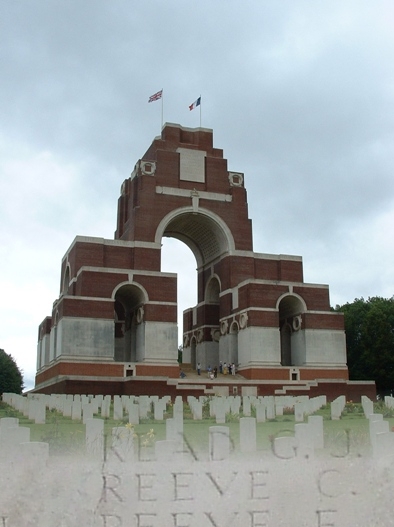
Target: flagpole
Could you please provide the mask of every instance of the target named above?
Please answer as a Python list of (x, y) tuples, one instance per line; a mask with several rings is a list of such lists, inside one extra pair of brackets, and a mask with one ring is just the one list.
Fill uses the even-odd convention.
[(200, 108), (200, 129), (201, 127), (201, 105), (202, 107), (201, 102), (201, 94), (200, 96), (200, 106), (199, 104)]

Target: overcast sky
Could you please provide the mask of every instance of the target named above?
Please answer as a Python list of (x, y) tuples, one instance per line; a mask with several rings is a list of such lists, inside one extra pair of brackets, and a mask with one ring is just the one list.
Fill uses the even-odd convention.
[[(32, 388), (35, 371), (38, 324), (49, 314), (59, 293), (61, 259), (76, 235), (114, 238), (119, 187), (161, 129), (161, 102), (147, 103), (149, 95), (164, 89), (164, 120), (190, 127), (199, 127), (199, 111), (187, 108), (198, 96), (202, 96), (202, 126), (214, 130), (214, 146), (223, 149), (230, 170), (244, 172), (256, 252), (303, 256), (305, 282), (329, 284), (332, 306), (371, 296), (391, 297), (394, 293), (394, 105), (394, 3), (390, 0), (199, 0), (110, 0), (2, 0), (0, 4), (0, 221), (0, 325), (0, 347), (13, 356), (24, 371), (26, 386)], [(183, 309), (195, 302), (195, 262), (188, 247), (165, 243), (165, 270), (184, 274), (179, 287), (179, 302)]]

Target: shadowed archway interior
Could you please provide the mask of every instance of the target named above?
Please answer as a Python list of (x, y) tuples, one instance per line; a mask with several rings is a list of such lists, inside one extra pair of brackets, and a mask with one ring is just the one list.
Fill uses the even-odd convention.
[(206, 214), (188, 212), (190, 213), (182, 213), (173, 218), (166, 227), (163, 235), (167, 237), (172, 237), (178, 239), (188, 245), (195, 255), (198, 267), (201, 267), (227, 253), (228, 251), (229, 242), (224, 231), (218, 223)]

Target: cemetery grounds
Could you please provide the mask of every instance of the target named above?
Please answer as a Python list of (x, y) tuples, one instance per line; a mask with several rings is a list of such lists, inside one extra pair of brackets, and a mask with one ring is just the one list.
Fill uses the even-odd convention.
[[(320, 455), (340, 456), (351, 454), (358, 456), (371, 456), (371, 448), (369, 436), (369, 420), (365, 417), (361, 403), (347, 402), (339, 420), (332, 420), (329, 403), (311, 415), (319, 415), (323, 416), (324, 440), (325, 449)], [(73, 420), (52, 409), (46, 411), (46, 424), (37, 424), (6, 404), (0, 401), (0, 417), (18, 417), (20, 426), (30, 427), (30, 441), (45, 442), (49, 444), (49, 454), (83, 454), (86, 447), (85, 434), (85, 426), (81, 420)], [(110, 447), (113, 427), (125, 427), (133, 429), (134, 443), (147, 455), (154, 452), (155, 441), (166, 440), (166, 419), (173, 417), (172, 404), (168, 404), (162, 421), (154, 420), (153, 412), (148, 413), (148, 418), (140, 420), (139, 425), (130, 425), (126, 416), (122, 421), (104, 417), (104, 430), (106, 441), (106, 446)], [(203, 409), (203, 420), (194, 420), (188, 404), (184, 403), (183, 423), (184, 427), (184, 439), (186, 448), (192, 455), (205, 457), (209, 447), (209, 428), (216, 425), (215, 417), (209, 416), (209, 397), (207, 397)], [(294, 436), (295, 417), (293, 409), (285, 408), (283, 414), (256, 424), (257, 454), (270, 454), (275, 437)], [(229, 428), (232, 455), (239, 450), (239, 419), (244, 415), (240, 414), (227, 414), (225, 426)], [(383, 418), (388, 421), (390, 430), (394, 430), (394, 409), (387, 407), (382, 401), (374, 402), (374, 413), (383, 414)], [(253, 407), (251, 417), (255, 416)], [(102, 418), (99, 414), (95, 418)]]

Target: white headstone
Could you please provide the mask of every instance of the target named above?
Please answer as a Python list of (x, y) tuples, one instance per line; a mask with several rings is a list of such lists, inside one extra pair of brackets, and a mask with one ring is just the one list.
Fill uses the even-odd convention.
[(76, 401), (74, 398), (74, 401), (72, 405), (72, 420), (81, 420), (82, 414), (82, 408), (80, 400), (77, 399)]
[(255, 406), (256, 410), (256, 420), (258, 423), (267, 421), (266, 420), (266, 407), (264, 403), (259, 401), (257, 401)]
[(295, 417), (295, 422), (303, 422), (304, 420), (304, 411), (305, 413), (304, 403), (302, 402), (297, 402), (294, 407)]
[(122, 401), (120, 396), (115, 395), (114, 397), (113, 416), (114, 420), (119, 421), (123, 420), (123, 408)]
[(87, 420), (92, 419), (93, 419), (93, 409), (91, 404), (89, 403), (85, 403), (83, 404), (82, 405), (82, 416), (83, 424), (86, 424)]
[(323, 417), (318, 415), (314, 415), (312, 416), (308, 416), (308, 423), (311, 427), (313, 436), (314, 444), (315, 449), (324, 449), (324, 434), (323, 421)]
[(313, 458), (314, 454), (314, 433), (313, 427), (309, 424), (303, 423), (299, 423), (294, 425), (295, 436), (297, 448), (297, 457), (300, 457), (309, 459)]
[(128, 405), (128, 422), (131, 424), (135, 425), (139, 424), (139, 409), (138, 404), (133, 403)]
[(240, 427), (240, 449), (242, 453), (246, 453), (255, 452), (257, 448), (256, 439), (256, 419), (252, 417), (244, 417), (240, 419), (239, 423)]
[(86, 421), (86, 450), (87, 454), (92, 455), (100, 459), (104, 459), (104, 420), (100, 419), (88, 418)]
[(247, 396), (243, 396), (242, 400), (243, 416), (248, 417), (252, 416), (251, 415), (251, 402), (249, 397)]

